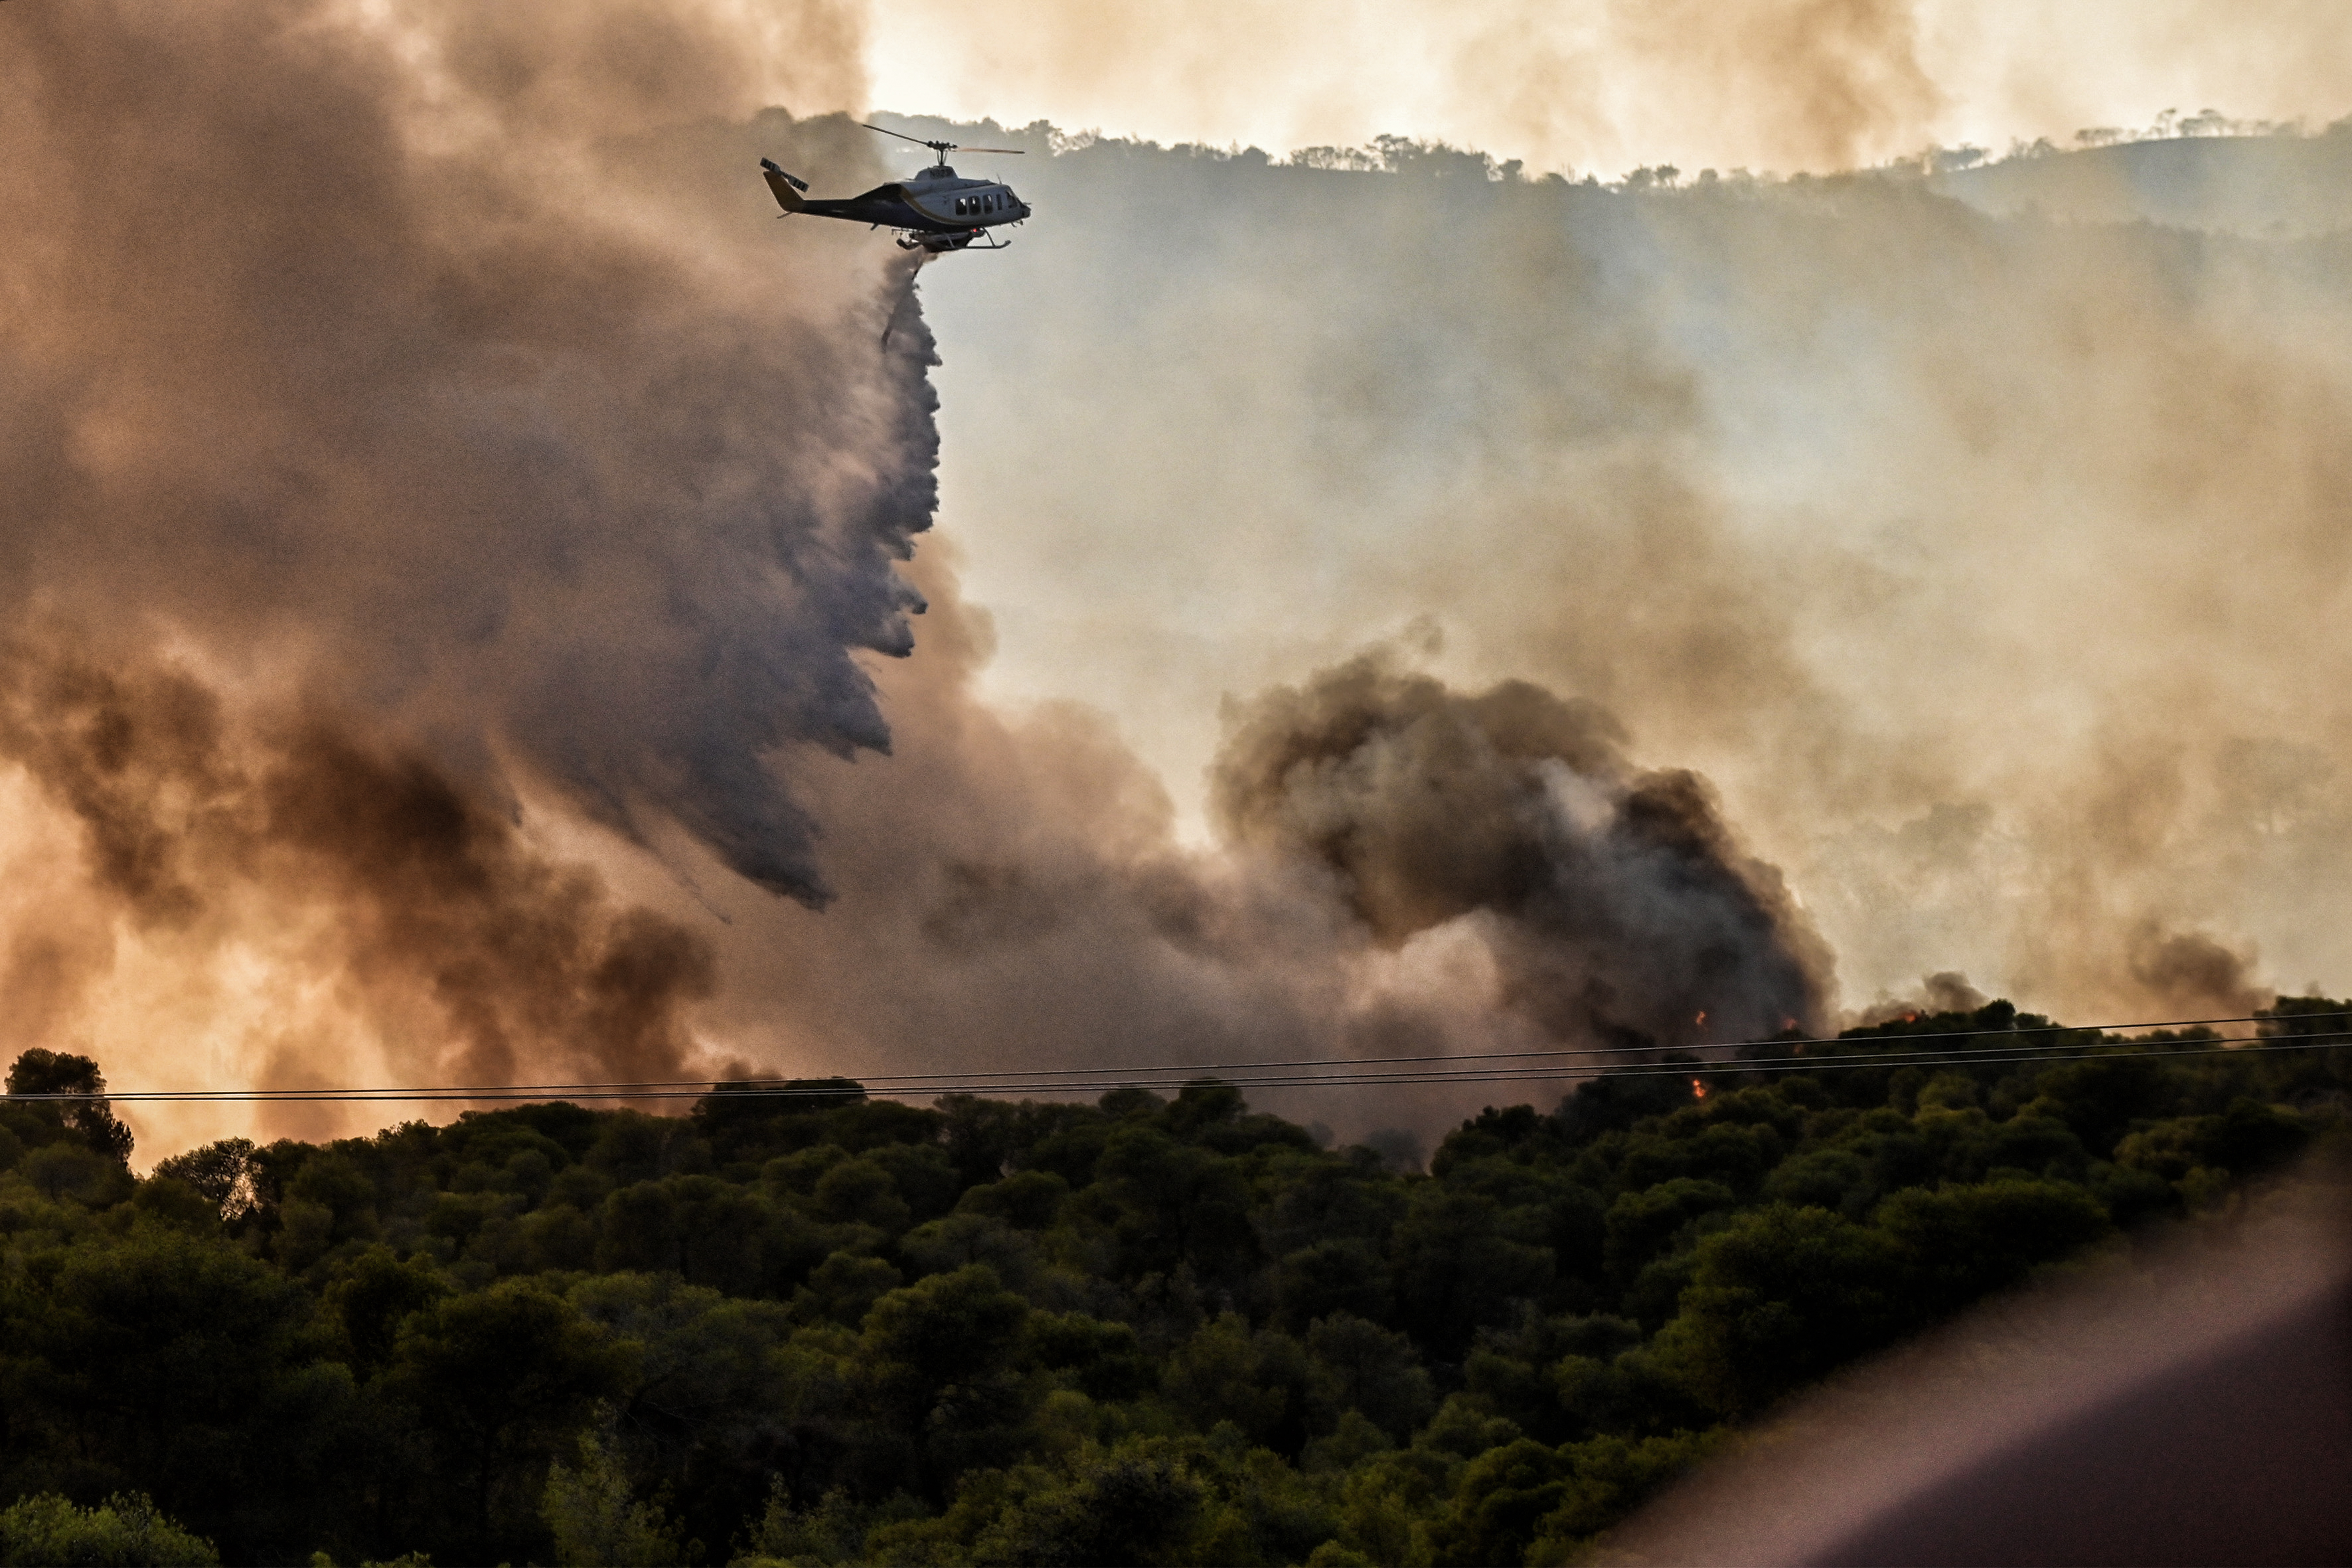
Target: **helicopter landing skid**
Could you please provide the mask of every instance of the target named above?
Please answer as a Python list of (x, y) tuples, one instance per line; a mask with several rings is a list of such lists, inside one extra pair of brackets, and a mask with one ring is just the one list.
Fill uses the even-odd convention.
[(995, 251), (1010, 248), (1010, 242), (977, 229), (964, 235), (941, 235), (924, 231), (906, 230), (898, 235), (896, 242), (900, 248), (909, 250), (919, 249), (936, 255), (971, 251)]

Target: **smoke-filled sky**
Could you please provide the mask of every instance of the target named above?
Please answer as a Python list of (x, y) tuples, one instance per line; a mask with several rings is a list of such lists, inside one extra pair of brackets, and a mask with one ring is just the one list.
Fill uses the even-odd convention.
[[(1203, 815), (1222, 692), (1246, 693), (1376, 635), (1438, 645), (1429, 666), (1465, 686), (1515, 676), (1606, 705), (1646, 759), (1697, 768), (1725, 792), (1730, 821), (1787, 877), (1833, 950), (1849, 1005), (1946, 968), (2072, 1016), (2153, 1017), (2247, 995), (2223, 949), (2291, 990), (2345, 973), (2334, 889), (2347, 824), (2336, 799), (2346, 728), (2336, 636), (2347, 340), (2341, 226), (2352, 139), (2163, 142), (1950, 177), (1622, 194), (1447, 175), (1444, 159), (1391, 176), (1273, 167), (1100, 145), (1023, 171), (1025, 195), (1067, 215), (1002, 262), (929, 273), (925, 294), (951, 349), (942, 372), (946, 501), (1003, 637), (992, 690), (1092, 697)], [(1989, 216), (2039, 197), (2249, 215), (2257, 231)], [(1055, 309), (993, 333), (1041, 282)], [(1115, 271), (1091, 267), (1097, 247), (1147, 234)]]
[(2063, 144), (2083, 128), (2149, 126), (2164, 110), (2321, 125), (2351, 111), (2352, 35), (2327, 0), (2075, 0), (2056, 6), (2019, 0), (1330, 0), (1051, 1), (1005, 7), (933, 0), (878, 0), (868, 50), (877, 105), (1011, 124), (1044, 118), (1071, 131), (1270, 150), (1365, 142), (1382, 132), (1443, 140), (1546, 170), (1597, 171), (1609, 179), (1637, 166), (1824, 172), (1967, 142), (1995, 149), (2045, 137)]
[[(2073, 1016), (2177, 1017), (2352, 973), (2335, 871), (2352, 836), (2339, 633), (2352, 138), (2165, 141), (1959, 174), (1613, 192), (1426, 153), (1376, 173), (978, 127), (1038, 215), (1007, 253), (915, 268), (878, 233), (773, 215), (758, 157), (842, 194), (909, 163), (838, 112), (937, 108), (1222, 142), (1446, 136), (1541, 164), (1840, 167), (2000, 126), (2145, 121), (2175, 103), (2332, 121), (2322, 11), (2124, 10), (2097, 49), (2068, 25), (1865, 4), (1399, 14), (1284, 12), (1244, 50), (1229, 13), (956, 15), (727, 0), (490, 9), (394, 0), (181, 5), (14, 0), (1, 10), (0, 537), (0, 1047), (89, 1050), (122, 1087), (466, 1082), (1352, 1057), (1699, 1041), (1825, 1025), (1945, 972)], [(1496, 1089), (1282, 1100), (1351, 1136), (1391, 1121), (1430, 1129)], [(247, 1118), (131, 1109), (145, 1160)], [(317, 1134), (383, 1114), (318, 1109), (265, 1125)]]

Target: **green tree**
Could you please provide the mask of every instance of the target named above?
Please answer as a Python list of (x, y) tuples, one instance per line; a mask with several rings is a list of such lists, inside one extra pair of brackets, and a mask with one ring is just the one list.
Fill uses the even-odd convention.
[(1167, 1446), (1146, 1443), (1081, 1456), (1069, 1484), (1030, 1495), (995, 1519), (975, 1544), (973, 1562), (1026, 1568), (1096, 1568), (1114, 1564), (1151, 1565), (1191, 1562), (1194, 1535), (1201, 1523), (1208, 1491), (1182, 1456)]
[(1536, 1537), (1523, 1561), (1538, 1567), (1580, 1561), (1593, 1536), (1617, 1522), (1649, 1498), (1725, 1446), (1731, 1436), (1728, 1428), (1717, 1427), (1704, 1432), (1679, 1431), (1636, 1441), (1608, 1435), (1562, 1448), (1570, 1472), (1555, 1509), (1538, 1522)]
[(1508, 1235), (1501, 1205), (1480, 1194), (1450, 1190), (1445, 1183), (1433, 1181), (1419, 1188), (1392, 1235), (1391, 1252), (1396, 1284), (1399, 1324), (1437, 1358), (1456, 1356), (1479, 1326), (1510, 1321), (1523, 1301), (1539, 1298), (1554, 1279), (1555, 1258), (1551, 1250)]
[(1920, 1317), (1954, 1309), (1981, 1295), (2014, 1285), (2036, 1266), (2070, 1256), (2111, 1232), (2107, 1213), (2096, 1198), (2080, 1186), (2043, 1180), (2009, 1179), (1933, 1190), (1915, 1189), (1896, 1194), (1880, 1205), (1875, 1223), (1912, 1254), (1914, 1288), (1927, 1294), (1911, 1308)]
[(1437, 1563), (1469, 1568), (1518, 1563), (1536, 1537), (1538, 1523), (1560, 1505), (1572, 1466), (1559, 1451), (1524, 1436), (1480, 1454), (1465, 1467), (1452, 1505), (1431, 1531)]
[(1683, 1296), (1680, 1313), (1657, 1335), (1654, 1354), (1664, 1373), (1710, 1409), (1727, 1415), (1753, 1415), (1778, 1397), (1858, 1354), (1884, 1346), (1915, 1320), (1906, 1296), (1911, 1283), (1910, 1258), (1893, 1237), (1823, 1210), (1775, 1205), (1738, 1215), (1723, 1230), (1700, 1242), (1693, 1281)]
[(1186, 1263), (1205, 1278), (1222, 1278), (1252, 1263), (1257, 1257), (1256, 1237), (1248, 1220), (1252, 1194), (1234, 1162), (1208, 1150), (1180, 1142), (1153, 1126), (1123, 1126), (1112, 1134), (1097, 1164), (1097, 1187), (1114, 1207), (1122, 1274), (1131, 1277), (1149, 1272), (1171, 1273)]
[(579, 1435), (577, 1468), (558, 1461), (551, 1463), (540, 1510), (554, 1544), (556, 1561), (565, 1568), (663, 1568), (688, 1561), (683, 1545), (659, 1507), (638, 1500), (627, 1476), (599, 1428), (608, 1424), (602, 1422)]
[(173, 1523), (143, 1493), (115, 1494), (99, 1505), (83, 1510), (53, 1492), (22, 1499), (0, 1513), (0, 1565), (71, 1565), (75, 1568), (210, 1568), (221, 1560), (211, 1543)]
[(616, 1342), (635, 1346), (635, 1362), (626, 1395), (614, 1405), (614, 1436), (608, 1439), (635, 1474), (667, 1478), (672, 1509), (689, 1537), (726, 1541), (761, 1503), (776, 1440), (776, 1413), (786, 1400), (776, 1353), (791, 1336), (790, 1311), (778, 1302), (733, 1298), (670, 1276), (624, 1274), (582, 1279), (566, 1295), (572, 1306)]
[(1738, 1200), (1731, 1189), (1717, 1182), (1678, 1175), (1652, 1186), (1625, 1191), (1613, 1202), (1607, 1214), (1603, 1260), (1611, 1278), (1627, 1285), (1697, 1218), (1734, 1207)]
[(134, 1143), (131, 1132), (114, 1115), (103, 1093), (106, 1081), (96, 1062), (89, 1058), (32, 1047), (22, 1053), (10, 1068), (5, 1084), (9, 1097), (67, 1097), (57, 1099), (19, 1099), (19, 1103), (98, 1154), (126, 1166)]
[(540, 1466), (546, 1464), (559, 1443), (580, 1428), (594, 1402), (624, 1392), (635, 1356), (562, 1300), (534, 1283), (509, 1281), (477, 1294), (446, 1297), (404, 1321), (383, 1383), (388, 1394), (408, 1406), (439, 1451), (444, 1483), (456, 1492), (472, 1530), (459, 1540), (468, 1557), (521, 1555), (534, 1544)]
[(1025, 1393), (1011, 1365), (1030, 1310), (1024, 1299), (1003, 1289), (992, 1268), (977, 1265), (929, 1277), (881, 1297), (866, 1314), (859, 1342), (863, 1373), (880, 1415), (903, 1433), (920, 1434), (924, 1490), (940, 1497), (955, 1475), (990, 1452), (1003, 1452), (1025, 1410)]
[(453, 1292), (454, 1285), (422, 1255), (401, 1259), (388, 1247), (375, 1246), (350, 1260), (325, 1291), (322, 1302), (341, 1330), (348, 1363), (359, 1379), (373, 1377), (392, 1362), (399, 1331), (407, 1318)]
[(1339, 1311), (1381, 1323), (1393, 1319), (1394, 1290), (1385, 1259), (1372, 1241), (1343, 1236), (1302, 1247), (1284, 1258), (1276, 1269), (1275, 1288), (1277, 1319), (1291, 1331), (1299, 1331), (1317, 1320)]
[(245, 1252), (171, 1226), (141, 1226), (122, 1235), (88, 1237), (51, 1260), (8, 1335), (16, 1356), (5, 1408), (11, 1481), (18, 1489), (140, 1488), (192, 1527), (244, 1556), (297, 1546), (278, 1534), (297, 1503), (327, 1510), (348, 1498), (342, 1479), (357, 1441), (356, 1395), (346, 1370), (320, 1357), (310, 1300), (294, 1281)]
[(19, 1163), (16, 1173), (35, 1190), (53, 1203), (68, 1199), (89, 1209), (107, 1208), (131, 1195), (135, 1189), (127, 1171), (120, 1163), (69, 1138), (31, 1150)]
[[(1426, 1176), (1394, 1173), (1367, 1150), (1331, 1152), (1219, 1085), (1112, 1092), (1097, 1105), (906, 1107), (833, 1088), (797, 1100), (745, 1093), (691, 1122), (551, 1104), (328, 1143), (224, 1142), (175, 1158), (141, 1184), (38, 1101), (0, 1105), (0, 1497), (49, 1494), (33, 1512), (80, 1529), (55, 1500), (142, 1492), (236, 1562), (431, 1552), (446, 1560), (661, 1560), (733, 1542), (748, 1561), (1394, 1563), (1569, 1560), (1740, 1422), (1843, 1363), (2092, 1247), (2139, 1245), (2112, 1227), (2219, 1202), (2334, 1122), (2347, 1073), (2310, 1054), (1822, 1070), (1694, 1098), (1682, 1079), (1593, 1080), (1549, 1117), (1526, 1105), (1486, 1111), (1445, 1139)], [(1873, 1031), (1870, 1048), (1936, 1050), (1940, 1029), (2040, 1026), (1997, 1008)]]
[(1252, 1442), (1295, 1455), (1307, 1436), (1306, 1395), (1310, 1369), (1301, 1346), (1289, 1336), (1270, 1329), (1252, 1331), (1245, 1318), (1228, 1311), (1213, 1320), (1170, 1356), (1161, 1379), (1162, 1394), (1180, 1416), (1204, 1433), (1222, 1422), (1232, 1421)]
[(1436, 1404), (1431, 1381), (1409, 1339), (1360, 1318), (1341, 1311), (1317, 1321), (1307, 1335), (1306, 1347), (1310, 1363), (1309, 1404), (1319, 1427), (1329, 1429), (1341, 1411), (1358, 1411), (1389, 1436), (1401, 1440), (1429, 1417)]

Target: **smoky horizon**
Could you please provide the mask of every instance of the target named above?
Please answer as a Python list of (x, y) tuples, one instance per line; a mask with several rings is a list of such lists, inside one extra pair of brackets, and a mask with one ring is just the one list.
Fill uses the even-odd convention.
[[(0, 1051), (68, 1050), (152, 1088), (900, 1075), (973, 1064), (1459, 1058), (1547, 1049), (1655, 1051), (2009, 998), (2072, 1019), (2240, 1016), (2352, 969), (2326, 868), (2352, 838), (2336, 790), (2352, 728), (2334, 670), (2352, 321), (2336, 283), (2352, 227), (2352, 141), (2311, 110), (1977, 157), (1916, 151), (1948, 129), (1932, 16), (1864, 6), (1840, 46), (1740, 79), (1759, 142), (1831, 177), (1664, 169), (1672, 137), (1628, 178), (1550, 180), (1479, 152), (1444, 119), (1274, 160), (1030, 122), (892, 121), (1005, 146), (1035, 212), (1008, 256), (920, 265), (857, 226), (777, 216), (760, 159), (846, 194), (904, 162), (865, 129), (897, 12), (632, 3), (591, 13), (282, 0), (257, 10), (19, 4), (0, 14), (11, 250), (0, 266), (0, 472), (7, 485), (0, 650)], [(1270, 1110), (1430, 1143), (1497, 1090), (1432, 1079)], [(358, 1110), (124, 1108), (151, 1154), (235, 1134), (372, 1131)], [(1717, 80), (1722, 58), (1626, 34), (1638, 78)], [(1844, 121), (1791, 118), (1832, 81)], [(1523, 1086), (1548, 1106), (1578, 1073)]]

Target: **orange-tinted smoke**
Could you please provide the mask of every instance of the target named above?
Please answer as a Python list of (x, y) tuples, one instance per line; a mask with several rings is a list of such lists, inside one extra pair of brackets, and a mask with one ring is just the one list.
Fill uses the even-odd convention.
[[(243, 721), (187, 673), (158, 665), (119, 673), (17, 646), (0, 685), (0, 755), (21, 765), (81, 826), (94, 891), (134, 927), (163, 930), (215, 948), (237, 939), (250, 904), (276, 929), (303, 931), (302, 960), (318, 973), (333, 976), (370, 1019), (409, 1023), (425, 1047), (400, 1056), (399, 1066), (444, 1084), (508, 1083), (524, 1069), (567, 1078), (675, 1079), (693, 1064), (687, 1010), (713, 985), (708, 942), (669, 919), (616, 904), (592, 871), (553, 865), (418, 753), (387, 750), (323, 711), (282, 711)], [(328, 1038), (301, 1064), (311, 1073), (353, 1081)]]
[[(761, 888), (816, 905), (829, 895), (792, 776), (812, 755), (888, 745), (865, 656), (905, 654), (920, 598), (898, 572), (933, 507), (930, 352), (899, 257), (823, 229), (779, 225), (755, 170), (763, 154), (852, 180), (874, 173), (869, 134), (820, 112), (855, 103), (862, 79), (856, 11), (824, 0), (766, 9), (654, 0), (591, 8), (293, 0), (167, 6), (31, 3), (0, 7), (0, 491), (9, 498), (0, 539), (1, 847), (11, 873), (0, 928), (11, 1009), (5, 1041), (95, 1053), (121, 1089), (676, 1076), (703, 1051), (694, 1013), (717, 984), (707, 935), (608, 890), (583, 821), (632, 838), (682, 830)], [(128, 1107), (151, 1155), (187, 1138), (244, 1128)], [(271, 1130), (332, 1131), (350, 1124), (325, 1111)]]

